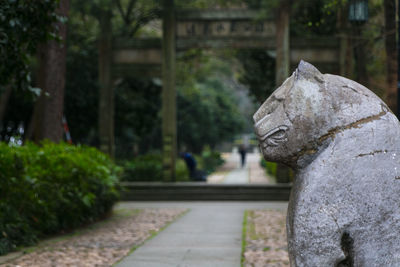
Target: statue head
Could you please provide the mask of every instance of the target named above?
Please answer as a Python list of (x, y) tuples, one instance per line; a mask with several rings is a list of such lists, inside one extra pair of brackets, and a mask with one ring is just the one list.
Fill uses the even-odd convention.
[(336, 75), (322, 74), (311, 64), (301, 61), (291, 76), (265, 101), (254, 115), (255, 131), (260, 143), (260, 148), (266, 160), (284, 163), (295, 168), (303, 165), (331, 141), (337, 131), (344, 127), (350, 126), (363, 118), (388, 111), (387, 107), (378, 97), (365, 87), (353, 81)]

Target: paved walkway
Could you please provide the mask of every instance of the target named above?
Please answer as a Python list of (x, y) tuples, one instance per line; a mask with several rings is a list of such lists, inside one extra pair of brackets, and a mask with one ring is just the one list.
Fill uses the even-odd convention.
[(126, 267), (130, 266), (139, 267), (239, 267), (241, 258), (241, 244), (243, 215), (245, 210), (250, 209), (277, 209), (284, 210), (288, 207), (286, 202), (124, 202), (119, 204), (117, 208), (154, 208), (179, 207), (190, 208), (189, 212), (168, 227), (154, 238), (148, 241), (128, 256), (116, 266), (121, 267)]
[(264, 169), (260, 165), (261, 155), (258, 153), (248, 153), (246, 156), (246, 163), (244, 167), (240, 167), (240, 157), (239, 153), (232, 152), (223, 154), (223, 157), (226, 163), (213, 174), (208, 177), (207, 182), (213, 184), (217, 183), (228, 184), (267, 184), (271, 183), (273, 179), (267, 176)]

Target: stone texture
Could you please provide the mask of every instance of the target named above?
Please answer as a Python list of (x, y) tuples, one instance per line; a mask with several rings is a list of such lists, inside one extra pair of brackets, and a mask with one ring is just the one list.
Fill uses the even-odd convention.
[(400, 266), (400, 172), (400, 132), (399, 121), (382, 100), (364, 86), (343, 77), (327, 74), (322, 74), (312, 65), (302, 61), (296, 70), (262, 105), (254, 115), (256, 133), (260, 141), (260, 147), (266, 160), (285, 163), (295, 169), (296, 174), (288, 210), (287, 223), (288, 247), (291, 266)]

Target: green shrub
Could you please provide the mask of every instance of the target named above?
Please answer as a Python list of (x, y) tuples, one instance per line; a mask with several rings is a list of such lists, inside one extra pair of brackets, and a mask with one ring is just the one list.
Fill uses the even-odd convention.
[(119, 168), (105, 155), (93, 148), (45, 142), (40, 146), (30, 143), (20, 147), (12, 147), (0, 142), (0, 254), (3, 254), (21, 245), (28, 245), (33, 243), (40, 237), (66, 230), (96, 220), (110, 210), (118, 195), (116, 188), (119, 172)]
[(270, 176), (276, 177), (277, 171), (277, 163), (273, 162), (264, 161), (266, 160), (261, 158), (260, 165), (266, 169), (267, 174), (272, 175)]
[(215, 171), (217, 167), (221, 166), (224, 162), (224, 161), (220, 153), (216, 151), (212, 151), (208, 149), (206, 149), (202, 152), (201, 157), (201, 164), (201, 169), (205, 171), (209, 174)]
[(162, 170), (162, 155), (158, 153), (151, 153), (139, 156), (138, 156), (131, 161), (126, 161), (123, 166), (124, 171), (122, 177), (122, 181), (149, 181), (147, 182), (156, 181), (162, 181), (163, 177)]
[(190, 176), (189, 171), (184, 160), (180, 159), (178, 159), (176, 163), (176, 181), (179, 182), (190, 181)]
[[(135, 158), (131, 161), (126, 161), (123, 165), (124, 171), (122, 177), (122, 181), (143, 182), (163, 182), (162, 163), (162, 155), (159, 153), (147, 153), (149, 154), (142, 155)], [(189, 173), (186, 166), (184, 161), (181, 159), (177, 159), (176, 166), (176, 181), (189, 181)]]

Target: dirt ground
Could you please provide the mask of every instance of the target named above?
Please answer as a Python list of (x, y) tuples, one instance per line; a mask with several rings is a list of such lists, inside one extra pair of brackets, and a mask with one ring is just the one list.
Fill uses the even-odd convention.
[(0, 264), (0, 267), (77, 267), (110, 266), (117, 262), (124, 257), (131, 251), (173, 221), (180, 215), (184, 213), (185, 209), (145, 209), (143, 210), (119, 210), (115, 211), (111, 218), (85, 228), (85, 229), (66, 236), (56, 238), (41, 242), (38, 246), (26, 250), (26, 253), (19, 257), (6, 263)]
[(285, 223), (286, 214), (284, 211), (264, 210), (247, 211), (246, 242), (244, 253), (244, 267), (278, 267), (289, 266), (289, 262), (287, 248), (286, 232)]

